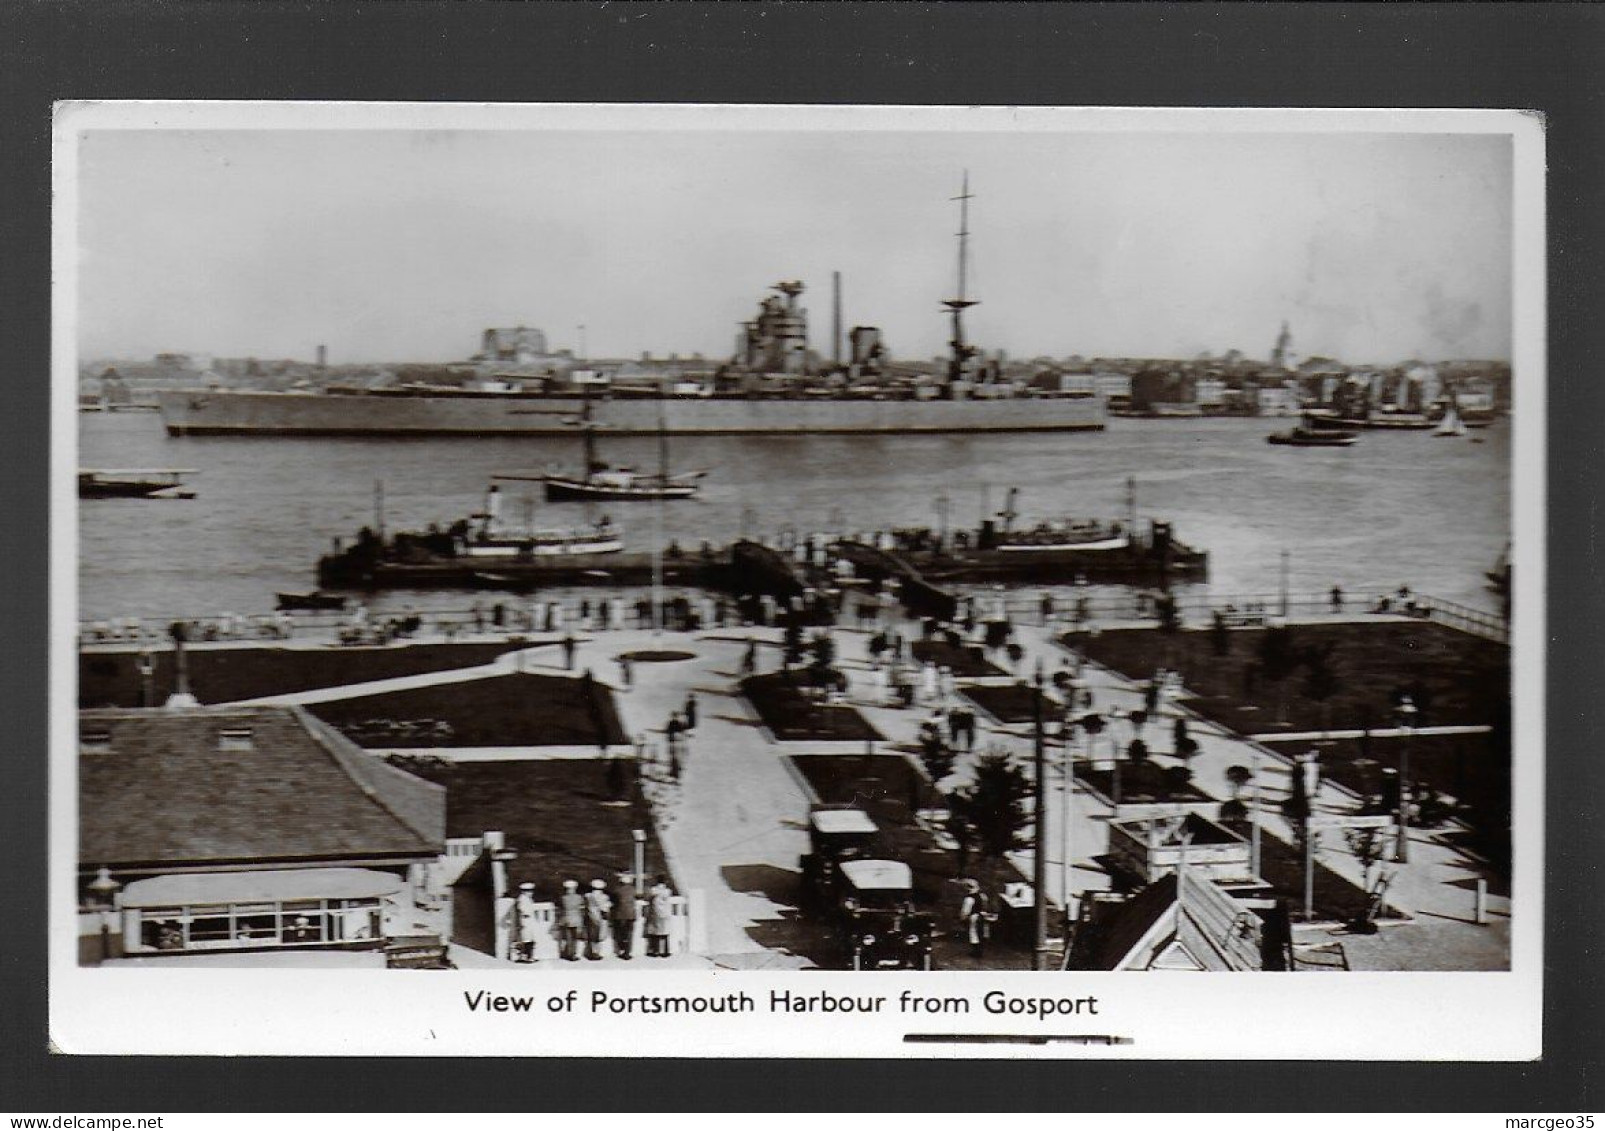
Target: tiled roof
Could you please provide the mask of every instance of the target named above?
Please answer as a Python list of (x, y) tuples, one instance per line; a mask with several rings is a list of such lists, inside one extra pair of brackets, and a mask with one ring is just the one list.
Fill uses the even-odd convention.
[(1175, 903), (1177, 888), (1176, 875), (1172, 872), (1163, 876), (1130, 899), (1107, 912), (1091, 925), (1090, 937), (1085, 938), (1085, 950), (1074, 956), (1073, 968), (1114, 971)]
[(442, 851), (445, 833), (446, 790), (381, 762), (296, 706), (257, 706), (175, 710), (96, 709), (80, 711), (80, 862), (85, 866), (249, 861), (254, 862), (326, 860), (383, 856), (432, 856)]

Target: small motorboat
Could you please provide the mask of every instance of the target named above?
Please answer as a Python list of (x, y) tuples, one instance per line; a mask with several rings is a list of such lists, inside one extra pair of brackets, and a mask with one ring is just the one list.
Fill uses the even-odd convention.
[(276, 594), (277, 606), (278, 611), (300, 611), (343, 610), (347, 599), (341, 595), (312, 591), (310, 592), (280, 592)]
[(1283, 432), (1275, 433), (1267, 437), (1267, 443), (1274, 445), (1306, 447), (1349, 447), (1355, 444), (1359, 434), (1349, 431), (1314, 429), (1300, 426)]
[(192, 469), (136, 469), (132, 470), (80, 469), (78, 473), (78, 494), (80, 498), (93, 499), (119, 498), (166, 499), (194, 499), (196, 492), (183, 484), (183, 477), (197, 473)]

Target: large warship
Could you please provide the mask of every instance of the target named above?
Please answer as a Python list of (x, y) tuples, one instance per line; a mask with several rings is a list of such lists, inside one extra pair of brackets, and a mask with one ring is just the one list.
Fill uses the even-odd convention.
[(799, 304), (803, 283), (783, 280), (761, 303), (756, 317), (743, 323), (732, 358), (710, 371), (683, 365), (593, 364), (565, 353), (546, 355), (543, 335), (525, 328), (486, 331), (484, 348), (464, 369), (464, 379), (456, 383), (409, 381), (376, 387), (323, 386), (274, 391), (245, 389), (167, 389), (156, 393), (168, 434), (395, 435), (465, 434), (574, 435), (591, 425), (616, 435), (676, 434), (1025, 432), (1103, 429), (1107, 406), (1100, 395), (1040, 389), (1005, 376), (997, 358), (987, 358), (965, 339), (963, 313), (978, 303), (966, 293), (969, 191), (966, 179), (960, 202), (958, 296), (942, 303), (951, 318), (951, 355), (940, 369), (890, 362), (878, 327), (856, 326), (848, 334), (849, 356), (841, 357), (839, 278), (835, 279), (830, 359), (821, 359), (808, 349), (807, 312)]

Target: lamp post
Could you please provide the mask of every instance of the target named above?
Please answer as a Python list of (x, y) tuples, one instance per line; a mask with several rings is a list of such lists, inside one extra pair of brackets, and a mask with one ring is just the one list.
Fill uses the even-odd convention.
[(1409, 773), (1409, 757), (1412, 734), (1419, 712), (1409, 695), (1402, 697), (1395, 713), (1401, 735), (1398, 816), (1398, 840), (1396, 859), (1399, 863), (1408, 863), (1409, 817), (1411, 798), (1411, 787)]
[(1035, 774), (1035, 848), (1033, 864), (1034, 918), (1033, 970), (1047, 970), (1047, 935), (1046, 862), (1047, 839), (1046, 758), (1042, 707), (1043, 671), (1039, 660), (1035, 671), (1033, 705), (1033, 750)]
[(1250, 801), (1249, 816), (1251, 840), (1251, 868), (1256, 879), (1261, 877), (1261, 834), (1259, 814), (1260, 800), (1260, 750), (1257, 743), (1251, 743), (1251, 765), (1250, 769), (1252, 786)]
[(1078, 729), (1072, 718), (1078, 689), (1077, 681), (1072, 680), (1069, 686), (1072, 707), (1067, 709), (1063, 731), (1064, 763), (1062, 806), (1062, 857), (1063, 861), (1062, 898), (1066, 927), (1067, 946), (1069, 924), (1074, 921), (1073, 863), (1073, 827), (1074, 750)]
[(632, 831), (633, 846), (634, 882), (637, 895), (643, 894), (644, 888), (645, 854), (646, 834), (644, 829), (635, 827)]
[(946, 493), (936, 496), (934, 503), (939, 522), (939, 540), (944, 549), (947, 545), (948, 529), (948, 519), (950, 500)]
[(111, 920), (116, 911), (116, 896), (122, 885), (111, 877), (107, 866), (101, 866), (95, 878), (87, 885), (91, 904), (96, 908), (100, 923), (101, 949), (101, 961), (106, 961), (111, 958), (110, 931)]
[(142, 647), (137, 656), (136, 663), (140, 678), (141, 693), (139, 705), (144, 708), (155, 706), (154, 671), (154, 658), (148, 648)]

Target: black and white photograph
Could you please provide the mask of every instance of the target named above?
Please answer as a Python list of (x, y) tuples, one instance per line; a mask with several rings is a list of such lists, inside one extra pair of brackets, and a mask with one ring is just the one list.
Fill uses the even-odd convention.
[[(1543, 904), (1543, 137), (1535, 121), (1508, 111), (1079, 111), (1070, 109), (103, 102), (61, 105), (56, 126), (51, 1006), (65, 1051), (966, 1056), (1466, 1057), (1537, 1055)], [(1166, 1012), (1227, 1008), (1242, 1021), (1207, 1039), (1165, 1025)], [(305, 997), (355, 985), (327, 1025), (290, 1022)], [(1160, 973), (1283, 975), (1251, 979), (1122, 977)]]

